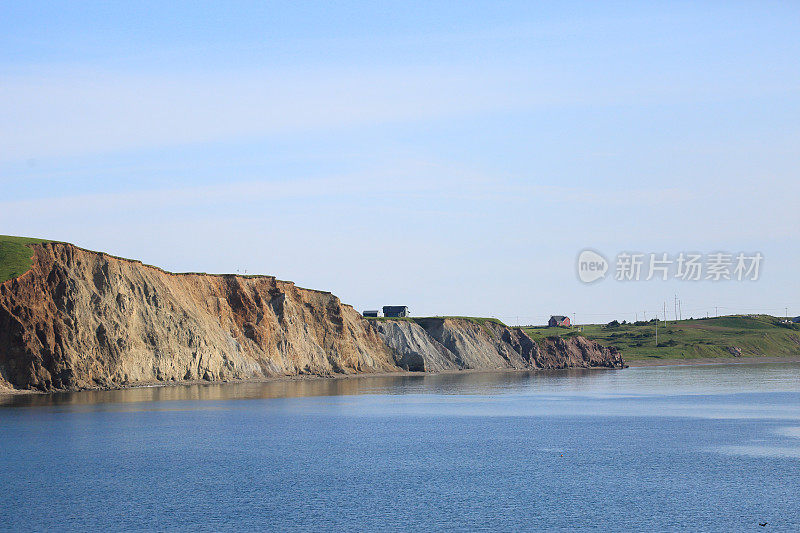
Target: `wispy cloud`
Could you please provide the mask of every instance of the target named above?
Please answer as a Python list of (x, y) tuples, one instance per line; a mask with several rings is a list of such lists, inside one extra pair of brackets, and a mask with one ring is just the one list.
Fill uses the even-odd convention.
[[(223, 140), (241, 140), (256, 136), (436, 120), (448, 117), (475, 116), (488, 112), (524, 111), (562, 106), (660, 104), (713, 96), (719, 98), (719, 80), (687, 86), (668, 79), (617, 79), (618, 74), (593, 65), (567, 70), (547, 59), (537, 59), (513, 66), (478, 65), (454, 66), (341, 67), (337, 68), (218, 70), (195, 73), (156, 74), (151, 72), (127, 73), (85, 68), (47, 68), (6, 73), (0, 91), (0, 162), (38, 157), (73, 155)], [(730, 98), (747, 94), (753, 87), (741, 85)], [(785, 90), (780, 86), (761, 90)]]
[(110, 74), (92, 71), (55, 72), (7, 78), (0, 89), (0, 113), (4, 126), (0, 132), (0, 159), (4, 160), (229, 139), (246, 138), (250, 136), (435, 118), (463, 112), (475, 113), (519, 104), (519, 92), (502, 97), (512, 80), (507, 77), (490, 76), (476, 83), (474, 73), (420, 69), (387, 69), (367, 72), (216, 72), (209, 75), (157, 76)]
[(429, 200), (438, 198), (450, 201), (490, 202), (494, 205), (537, 202), (577, 205), (658, 205), (691, 199), (689, 191), (673, 188), (630, 189), (622, 191), (592, 191), (576, 186), (536, 185), (518, 177), (490, 176), (458, 164), (417, 158), (409, 158), (355, 173), (327, 175), (323, 177), (237, 181), (222, 183), (176, 187), (154, 187), (133, 190), (126, 188), (118, 192), (73, 194), (35, 198), (0, 201), (0, 222), (33, 213), (48, 213), (51, 217), (89, 210), (98, 213), (130, 209), (165, 210), (212, 205), (233, 205), (257, 202), (296, 199), (307, 202), (340, 200), (344, 198), (407, 198), (424, 197)]

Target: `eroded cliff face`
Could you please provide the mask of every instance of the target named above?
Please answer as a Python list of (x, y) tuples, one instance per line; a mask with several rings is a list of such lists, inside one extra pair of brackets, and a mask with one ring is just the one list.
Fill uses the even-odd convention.
[(626, 365), (621, 354), (616, 348), (603, 347), (597, 342), (579, 336), (568, 338), (555, 337), (543, 339), (537, 346), (539, 350), (536, 359), (537, 365), (541, 368), (549, 368), (553, 369), (566, 368), (591, 367), (621, 368)]
[(330, 293), (302, 289), (271, 277), (250, 277), (168, 273), (156, 268), (59, 243), (33, 245), (34, 263), (31, 270), (19, 278), (0, 284), (0, 376), (15, 387), (45, 390), (108, 387), (153, 381), (244, 379), (285, 375), (397, 371), (392, 353), (358, 313)]
[(619, 368), (623, 363), (618, 353), (581, 338), (548, 341), (539, 346), (518, 329), (460, 319), (419, 319), (415, 321), (369, 321), (330, 293), (304, 289), (272, 277), (167, 273), (157, 268), (60, 243), (31, 245), (34, 260), (32, 269), (20, 277), (0, 284), (0, 386), (48, 391), (114, 387), (160, 381), (248, 379), (304, 374), (323, 375), (404, 371), (438, 371), (462, 369), (527, 369), (602, 366)]
[(424, 318), (411, 321), (395, 321), (375, 322), (375, 328), (394, 353), (396, 363), (406, 370), (433, 371), (456, 369), (546, 369), (599, 367), (620, 368), (625, 365), (621, 355), (615, 348), (608, 348), (582, 337), (545, 339), (539, 345), (518, 328), (513, 328), (487, 321), (481, 324), (470, 320), (449, 318)]
[(394, 354), (394, 360), (397, 366), (408, 371), (429, 371), (427, 372), (450, 370), (462, 368), (454, 354), (430, 335), (416, 322), (408, 321), (371, 321), (371, 323), (384, 341)]

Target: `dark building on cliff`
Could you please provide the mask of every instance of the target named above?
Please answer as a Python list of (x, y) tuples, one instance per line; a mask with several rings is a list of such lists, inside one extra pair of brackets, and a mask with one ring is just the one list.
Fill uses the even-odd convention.
[(571, 324), (569, 317), (565, 316), (558, 315), (554, 315), (549, 318), (548, 324), (549, 327), (556, 327), (560, 326), (565, 327), (569, 327)]
[(376, 318), (380, 315), (378, 310), (366, 310), (361, 314), (365, 317), (371, 317)]
[(405, 317), (409, 316), (409, 311), (407, 306), (383, 306), (383, 311), (384, 317)]

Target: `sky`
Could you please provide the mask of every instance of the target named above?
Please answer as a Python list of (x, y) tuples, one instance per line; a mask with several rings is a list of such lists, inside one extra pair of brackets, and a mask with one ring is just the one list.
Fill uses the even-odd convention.
[[(800, 23), (800, 3), (794, 2), (157, 2), (0, 2), (0, 233), (62, 240), (177, 271), (262, 273), (333, 293), (359, 310), (408, 304), (413, 315), (496, 316), (511, 324), (541, 324), (552, 314), (569, 315), (581, 323), (672, 315), (677, 294), (684, 318), (740, 312), (800, 315)], [(763, 254), (758, 280), (615, 280), (615, 258), (625, 252), (676, 256), (682, 252)], [(596, 250), (610, 262), (607, 278), (587, 285), (577, 277), (577, 256), (584, 249)]]

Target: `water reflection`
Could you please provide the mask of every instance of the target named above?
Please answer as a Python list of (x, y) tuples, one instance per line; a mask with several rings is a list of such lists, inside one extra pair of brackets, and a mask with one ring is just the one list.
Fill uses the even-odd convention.
[(47, 394), (0, 395), (0, 406), (11, 407), (60, 406), (111, 403), (184, 401), (209, 401), (358, 395), (369, 394), (405, 395), (410, 394), (494, 394), (516, 390), (530, 386), (532, 381), (546, 383), (555, 380), (576, 380), (587, 384), (609, 370), (591, 369), (570, 369), (561, 371), (531, 372), (466, 372), (420, 375), (368, 376), (328, 379), (303, 379), (240, 383), (218, 383), (156, 387), (143, 387), (119, 390), (70, 392)]
[(770, 364), (658, 367), (641, 367), (622, 370), (600, 369), (578, 369), (532, 372), (466, 372), (420, 375), (361, 376), (348, 378), (279, 380), (256, 383), (230, 383), (145, 387), (121, 390), (47, 394), (0, 395), (0, 407), (70, 406), (112, 403), (190, 401), (212, 401), (330, 396), (377, 395), (395, 396), (428, 394), (445, 395), (538, 395), (607, 398), (752, 392), (795, 392), (800, 390), (800, 363), (774, 363)]

